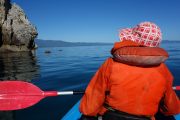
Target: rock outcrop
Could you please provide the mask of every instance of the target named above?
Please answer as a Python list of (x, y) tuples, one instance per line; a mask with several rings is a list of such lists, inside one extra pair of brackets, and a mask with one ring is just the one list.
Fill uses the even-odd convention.
[(29, 51), (35, 48), (36, 47), (34, 39), (35, 39), (37, 35), (37, 31), (36, 27), (31, 24), (27, 18), (27, 17), (22, 9), (16, 4), (15, 3), (11, 4), (10, 1), (11, 0), (0, 0), (0, 52), (15, 51)]

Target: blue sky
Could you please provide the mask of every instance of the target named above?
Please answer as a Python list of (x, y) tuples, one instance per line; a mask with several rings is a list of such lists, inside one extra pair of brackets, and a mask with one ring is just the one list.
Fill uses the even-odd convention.
[(143, 21), (150, 21), (156, 23), (160, 27), (163, 34), (163, 39), (168, 40), (180, 40), (180, 0), (11, 0), (23, 8), (30, 21), (37, 27), (38, 33), (38, 38), (48, 40), (60, 40), (72, 42), (114, 42), (119, 40), (118, 35), (118, 31), (123, 28), (132, 27), (139, 23)]

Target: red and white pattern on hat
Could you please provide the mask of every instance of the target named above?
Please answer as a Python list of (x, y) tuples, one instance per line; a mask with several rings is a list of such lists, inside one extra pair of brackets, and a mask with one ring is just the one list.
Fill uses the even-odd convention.
[(143, 22), (137, 25), (137, 26), (133, 28), (129, 28), (123, 29), (120, 31), (119, 36), (121, 41), (127, 40), (131, 40), (136, 42), (139, 43), (143, 44), (143, 45), (151, 47), (155, 47), (159, 46), (160, 43), (162, 39), (162, 36), (160, 28), (155, 24), (151, 22)]

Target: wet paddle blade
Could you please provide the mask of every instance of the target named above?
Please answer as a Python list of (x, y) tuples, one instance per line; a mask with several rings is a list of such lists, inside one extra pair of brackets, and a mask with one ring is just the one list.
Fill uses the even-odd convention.
[(43, 91), (34, 85), (27, 82), (17, 81), (3, 81), (1, 82), (0, 83), (0, 110), (13, 110), (22, 109), (33, 105), (40, 101), (40, 100), (44, 98)]

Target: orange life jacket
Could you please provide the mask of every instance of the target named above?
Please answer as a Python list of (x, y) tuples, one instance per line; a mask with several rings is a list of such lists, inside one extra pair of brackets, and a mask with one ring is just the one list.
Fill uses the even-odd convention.
[[(179, 99), (176, 95), (172, 88), (173, 79), (172, 75), (164, 63), (160, 63), (153, 66), (138, 66), (119, 61), (118, 61), (113, 58), (108, 58), (98, 70), (91, 80), (89, 84), (86, 89), (84, 96), (82, 98), (79, 109), (81, 113), (86, 115), (93, 116), (99, 114), (103, 115), (106, 110), (102, 104), (106, 103), (113, 108), (117, 110), (136, 115), (141, 115), (154, 116), (158, 110), (161, 99), (164, 101), (163, 106), (167, 110), (161, 109), (161, 112), (167, 115), (172, 115), (180, 113), (180, 103)], [(117, 49), (127, 47), (140, 47), (142, 46), (132, 42), (125, 41), (127, 42), (122, 42), (116, 43), (114, 47), (111, 52), (114, 53)], [(137, 58), (139, 58), (139, 54), (144, 54), (136, 51)], [(110, 92), (109, 95), (105, 95), (106, 90)], [(165, 52), (164, 55), (159, 55), (167, 57), (168, 56)], [(153, 55), (149, 55), (150, 57)]]

